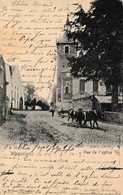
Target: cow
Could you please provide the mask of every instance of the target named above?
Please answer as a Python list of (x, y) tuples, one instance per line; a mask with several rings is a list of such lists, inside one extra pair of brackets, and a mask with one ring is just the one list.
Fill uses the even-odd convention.
[(72, 123), (76, 121), (76, 117), (77, 111), (71, 108), (68, 112), (68, 123), (71, 118), (72, 122)]
[(98, 115), (96, 111), (97, 110), (91, 110), (93, 111), (88, 111), (84, 112), (85, 117), (84, 120), (83, 126), (86, 127), (87, 125), (88, 120), (90, 123), (91, 128), (94, 128), (95, 125), (95, 123), (98, 129), (98, 121), (97, 123), (98, 119)]
[(74, 123), (76, 126), (77, 127), (78, 123), (82, 128), (82, 121), (84, 121), (85, 117), (84, 113), (83, 113), (82, 109), (77, 110), (71, 109), (70, 109), (68, 113), (68, 123), (71, 118), (73, 124)]
[[(78, 122), (81, 128), (82, 127), (87, 127), (87, 122), (91, 122), (90, 123), (91, 128), (94, 128), (96, 123), (97, 129), (98, 127), (98, 121), (97, 123), (98, 119), (98, 115), (96, 111), (97, 110), (85, 111), (84, 111), (81, 109), (78, 110), (70, 109), (68, 113), (68, 123), (71, 118), (72, 122), (72, 123), (76, 124), (76, 127)], [(82, 123), (83, 121), (83, 125)]]
[(85, 119), (85, 115), (83, 111), (81, 110), (83, 109), (78, 109), (80, 110), (76, 111), (75, 119), (77, 123), (78, 122), (80, 126), (81, 128), (82, 126), (82, 121), (86, 120)]
[(61, 116), (64, 114), (63, 108), (60, 108), (58, 111), (58, 115)]

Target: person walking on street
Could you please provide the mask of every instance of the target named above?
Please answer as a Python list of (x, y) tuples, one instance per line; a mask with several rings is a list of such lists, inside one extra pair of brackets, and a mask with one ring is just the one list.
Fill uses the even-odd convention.
[(51, 110), (52, 114), (52, 118), (54, 116), (55, 108), (53, 106)]

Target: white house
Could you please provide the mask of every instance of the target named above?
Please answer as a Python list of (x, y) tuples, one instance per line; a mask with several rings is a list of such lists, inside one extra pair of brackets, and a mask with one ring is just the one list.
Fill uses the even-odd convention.
[(9, 106), (14, 109), (22, 109), (24, 104), (24, 87), (23, 87), (21, 78), (20, 73), (18, 67), (19, 66), (10, 65), (6, 64), (6, 80), (7, 84), (6, 95), (8, 96), (9, 100)]

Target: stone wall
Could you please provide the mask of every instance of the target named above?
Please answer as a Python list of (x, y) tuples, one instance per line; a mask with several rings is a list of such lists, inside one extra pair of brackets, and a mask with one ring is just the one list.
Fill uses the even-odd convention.
[(100, 102), (93, 96), (89, 96), (85, 97), (73, 100), (73, 108), (76, 109), (82, 108), (82, 109), (86, 111), (87, 110), (93, 110), (93, 109), (97, 111), (100, 111), (101, 107)]
[(104, 120), (107, 121), (115, 123), (122, 124), (123, 126), (123, 113), (121, 112), (109, 112), (105, 111), (104, 114)]
[(82, 108), (84, 110), (92, 110), (92, 100), (91, 99), (87, 97), (88, 98), (84, 98), (73, 100), (73, 108), (77, 110), (80, 108)]

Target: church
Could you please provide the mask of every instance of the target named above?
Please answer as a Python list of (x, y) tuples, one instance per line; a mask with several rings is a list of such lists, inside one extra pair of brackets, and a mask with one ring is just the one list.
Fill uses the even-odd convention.
[(67, 64), (69, 63), (68, 56), (69, 58), (73, 57), (77, 57), (77, 42), (76, 42), (72, 39), (67, 36), (68, 33), (71, 29), (71, 27), (69, 19), (69, 15), (67, 15), (67, 18), (66, 23), (63, 30), (64, 30), (63, 34), (56, 44), (57, 44), (57, 78), (56, 99), (56, 105), (57, 109), (61, 108), (65, 110), (67, 110), (71, 108), (75, 108), (76, 109), (81, 108), (85, 110), (91, 109), (95, 109), (99, 110), (102, 109), (106, 110), (106, 109), (110, 110), (111, 108), (111, 87), (107, 87), (103, 84), (101, 82), (93, 81), (86, 81), (86, 77), (74, 78), (72, 75), (70, 66)]

